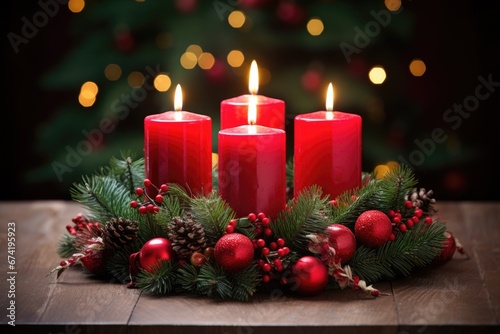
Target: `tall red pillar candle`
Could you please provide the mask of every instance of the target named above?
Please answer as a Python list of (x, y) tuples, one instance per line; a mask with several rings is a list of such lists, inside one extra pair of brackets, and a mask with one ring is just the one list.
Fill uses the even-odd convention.
[(324, 195), (329, 195), (333, 199), (344, 192), (361, 186), (362, 134), (362, 118), (358, 115), (333, 110), (333, 89), (330, 83), (327, 98), (327, 110), (304, 114), (296, 116), (294, 122), (294, 195), (299, 196), (301, 191), (314, 185), (320, 186)]
[(222, 101), (220, 107), (220, 115), (221, 129), (225, 129), (243, 125), (248, 125), (248, 115), (247, 111), (251, 99), (255, 99), (256, 105), (257, 106), (255, 124), (285, 130), (285, 101), (261, 95), (257, 95), (258, 87), (258, 70), (256, 62), (252, 61), (250, 72), (249, 87), (250, 94), (247, 94), (227, 99)]
[(185, 189), (190, 195), (207, 195), (212, 189), (212, 122), (209, 116), (201, 115), (186, 111), (182, 111), (182, 95), (180, 86), (176, 86), (175, 111), (168, 111), (158, 114), (147, 116), (144, 121), (145, 140), (144, 145), (145, 167), (145, 175), (157, 186), (166, 183), (176, 183)]
[(218, 191), (222, 199), (226, 201), (239, 217), (245, 217), (250, 213), (258, 213), (262, 212), (272, 219), (276, 218), (279, 212), (285, 208), (286, 202), (286, 136), (284, 130), (256, 125), (244, 125), (219, 131), (218, 138)]

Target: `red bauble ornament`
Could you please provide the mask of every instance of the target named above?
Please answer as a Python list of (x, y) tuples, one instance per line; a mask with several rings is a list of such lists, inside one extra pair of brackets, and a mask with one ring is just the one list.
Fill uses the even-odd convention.
[(254, 257), (254, 247), (252, 241), (244, 235), (239, 233), (230, 233), (222, 236), (217, 242), (214, 248), (214, 255), (216, 263), (220, 265), (225, 270), (232, 273), (239, 272), (245, 269), (251, 264)]
[(355, 223), (354, 233), (358, 241), (365, 246), (374, 248), (379, 247), (389, 241), (392, 233), (392, 226), (389, 217), (384, 213), (378, 210), (369, 210), (362, 213), (357, 219)]
[(335, 249), (335, 260), (344, 263), (348, 262), (353, 256), (356, 250), (356, 239), (354, 234), (349, 228), (344, 225), (340, 224), (333, 224), (328, 226), (326, 230), (328, 234), (328, 241), (329, 245)]
[(289, 283), (290, 283), (290, 289), (302, 295), (313, 296), (323, 291), (327, 286), (329, 278), (328, 269), (324, 263), (319, 258), (312, 256), (305, 256), (300, 258), (297, 262), (293, 264), (291, 271)]
[(441, 252), (434, 258), (433, 263), (433, 264), (438, 265), (444, 264), (445, 263), (452, 259), (452, 258), (456, 251), (457, 250), (456, 241), (453, 234), (449, 231), (445, 231), (445, 234), (444, 232), (446, 238), (441, 249)]
[(101, 250), (97, 251), (85, 252), (88, 254), (80, 258), (80, 262), (87, 271), (97, 276), (105, 275), (107, 272), (107, 260), (111, 254), (109, 251)]
[(162, 260), (170, 261), (172, 258), (172, 247), (171, 243), (168, 239), (164, 238), (153, 238), (145, 243), (142, 247), (138, 255), (140, 267), (145, 270), (152, 273), (156, 265), (158, 265), (158, 262)]

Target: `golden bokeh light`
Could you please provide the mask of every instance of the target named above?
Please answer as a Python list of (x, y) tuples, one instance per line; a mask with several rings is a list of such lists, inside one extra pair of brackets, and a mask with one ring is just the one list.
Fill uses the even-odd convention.
[(169, 76), (165, 74), (158, 74), (155, 78), (153, 83), (156, 90), (163, 92), (168, 91), (171, 85), (171, 80)]
[(418, 77), (422, 76), (425, 72), (426, 70), (426, 66), (424, 62), (420, 59), (414, 59), (410, 62), (409, 69), (412, 75)]
[(386, 165), (390, 170), (394, 170), (398, 168), (400, 167), (398, 166), (400, 166), (398, 162), (394, 161), (390, 161), (386, 163)]
[(308, 31), (310, 35), (314, 36), (318, 36), (323, 32), (324, 28), (324, 26), (322, 20), (318, 18), (313, 18), (309, 20), (306, 27), (307, 27), (307, 31)]
[(384, 3), (386, 7), (389, 11), (397, 11), (401, 8), (402, 2), (401, 4), (401, 0), (385, 0)]
[(84, 94), (79, 94), (78, 99), (79, 103), (84, 107), (91, 107), (96, 101), (96, 97), (88, 98), (83, 95)]
[(93, 96), (94, 97), (97, 95), (98, 91), (98, 87), (96, 83), (91, 81), (88, 81), (83, 84), (82, 85), (80, 90), (81, 92), (84, 96), (89, 98)]
[(198, 57), (194, 53), (190, 52), (184, 52), (180, 59), (180, 63), (183, 68), (188, 69), (192, 69), (196, 66), (198, 61)]
[(242, 66), (243, 63), (245, 58), (242, 52), (238, 50), (233, 50), (229, 52), (227, 56), (227, 61), (230, 66), (236, 68)]
[(230, 13), (228, 17), (228, 22), (231, 27), (236, 28), (241, 28), (245, 23), (246, 17), (244, 13), (238, 10), (235, 10)]
[(203, 52), (203, 50), (200, 45), (195, 44), (191, 44), (186, 48), (186, 52), (193, 53), (196, 57), (196, 58), (200, 57)]
[(120, 66), (116, 64), (108, 64), (104, 70), (105, 77), (109, 80), (112, 81), (118, 80), (121, 76), (122, 72), (122, 70)]
[(211, 53), (207, 52), (203, 52), (199, 57), (198, 60), (198, 64), (200, 67), (201, 68), (205, 70), (208, 70), (212, 68), (215, 62), (215, 58), (214, 57)]
[(130, 73), (127, 78), (127, 81), (130, 86), (134, 88), (138, 88), (142, 86), (144, 84), (145, 80), (144, 76), (141, 72), (135, 71), (134, 71)]
[(370, 81), (374, 84), (381, 84), (385, 81), (386, 77), (386, 73), (383, 67), (379, 66), (374, 66), (369, 72), (369, 77)]
[(376, 179), (382, 179), (390, 170), (388, 166), (386, 165), (377, 165), (374, 169), (374, 174)]
[(79, 13), (84, 9), (85, 5), (85, 1), (83, 0), (69, 0), (68, 5), (69, 10), (74, 13)]

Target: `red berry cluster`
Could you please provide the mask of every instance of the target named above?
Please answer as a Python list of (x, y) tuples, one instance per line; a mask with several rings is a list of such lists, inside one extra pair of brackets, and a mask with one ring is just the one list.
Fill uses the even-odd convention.
[[(160, 206), (163, 201), (163, 195), (167, 193), (168, 189), (168, 184), (162, 184), (159, 188), (153, 184), (148, 178), (143, 181), (144, 187), (138, 187), (135, 189), (135, 193), (137, 196), (136, 200), (132, 200), (130, 203), (131, 208), (138, 209), (140, 214), (155, 213), (160, 212)], [(153, 187), (157, 192), (156, 196), (153, 199), (148, 193), (147, 188), (151, 188), (149, 187)]]
[(273, 274), (278, 274), (283, 272), (285, 268), (282, 260), (290, 253), (290, 249), (286, 245), (284, 238), (275, 238), (271, 226), (271, 220), (263, 213), (256, 214), (251, 212), (248, 216), (249, 221), (254, 225), (256, 236), (252, 241), (257, 254), (260, 254), (260, 258), (258, 264), (262, 272), (262, 280), (265, 284), (270, 281)]
[[(405, 212), (401, 214), (401, 210), (389, 210), (387, 214), (391, 221), (393, 228), (393, 232), (391, 236), (391, 241), (394, 241), (397, 233), (404, 233), (408, 230), (412, 229), (415, 225), (419, 223), (421, 219), (424, 214), (422, 210), (418, 208), (413, 209), (413, 203), (409, 200), (405, 202)], [(432, 223), (432, 218), (428, 215), (424, 220), (425, 223), (429, 225)]]

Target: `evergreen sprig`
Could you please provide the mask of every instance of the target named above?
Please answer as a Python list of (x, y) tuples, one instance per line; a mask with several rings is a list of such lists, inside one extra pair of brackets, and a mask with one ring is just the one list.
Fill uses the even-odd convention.
[(122, 152), (122, 158), (120, 159), (112, 157), (109, 164), (109, 175), (114, 178), (125, 186), (129, 189), (130, 194), (133, 194), (136, 188), (141, 186), (145, 176), (144, 172), (145, 168), (145, 163), (144, 158), (134, 159), (131, 154), (126, 152)]
[(152, 268), (151, 272), (143, 270), (137, 275), (136, 281), (135, 285), (140, 289), (145, 292), (149, 294), (159, 295), (159, 294), (163, 295), (173, 291), (177, 280), (176, 266), (173, 261), (162, 260), (158, 262), (158, 264)]
[(289, 201), (288, 206), (289, 208), (281, 212), (272, 224), (273, 231), (275, 235), (283, 238), (292, 250), (307, 252), (310, 241), (307, 236), (311, 234), (324, 233), (326, 227), (331, 224), (331, 220), (326, 213), (329, 203), (328, 197), (322, 197), (322, 193), (320, 188), (315, 185), (302, 191), (296, 199)]
[(72, 237), (68, 234), (64, 234), (59, 240), (57, 247), (57, 251), (58, 255), (62, 258), (68, 258), (73, 255), (77, 251), (73, 244), (72, 239)]
[(205, 231), (207, 239), (207, 244), (211, 244), (213, 246), (216, 242), (223, 234), (230, 220), (235, 219), (236, 215), (233, 209), (222, 199), (214, 193), (211, 193), (205, 197), (196, 197), (191, 200), (191, 211), (197, 222), (201, 224)]
[(349, 264), (354, 272), (363, 280), (373, 283), (380, 280), (389, 280), (410, 275), (415, 268), (423, 267), (431, 263), (434, 258), (440, 251), (445, 239), (444, 233), (446, 229), (445, 225), (436, 221), (430, 225), (425, 224), (422, 219), (414, 228), (398, 235), (394, 241), (389, 241), (379, 248), (375, 249), (360, 246), (351, 260)]

